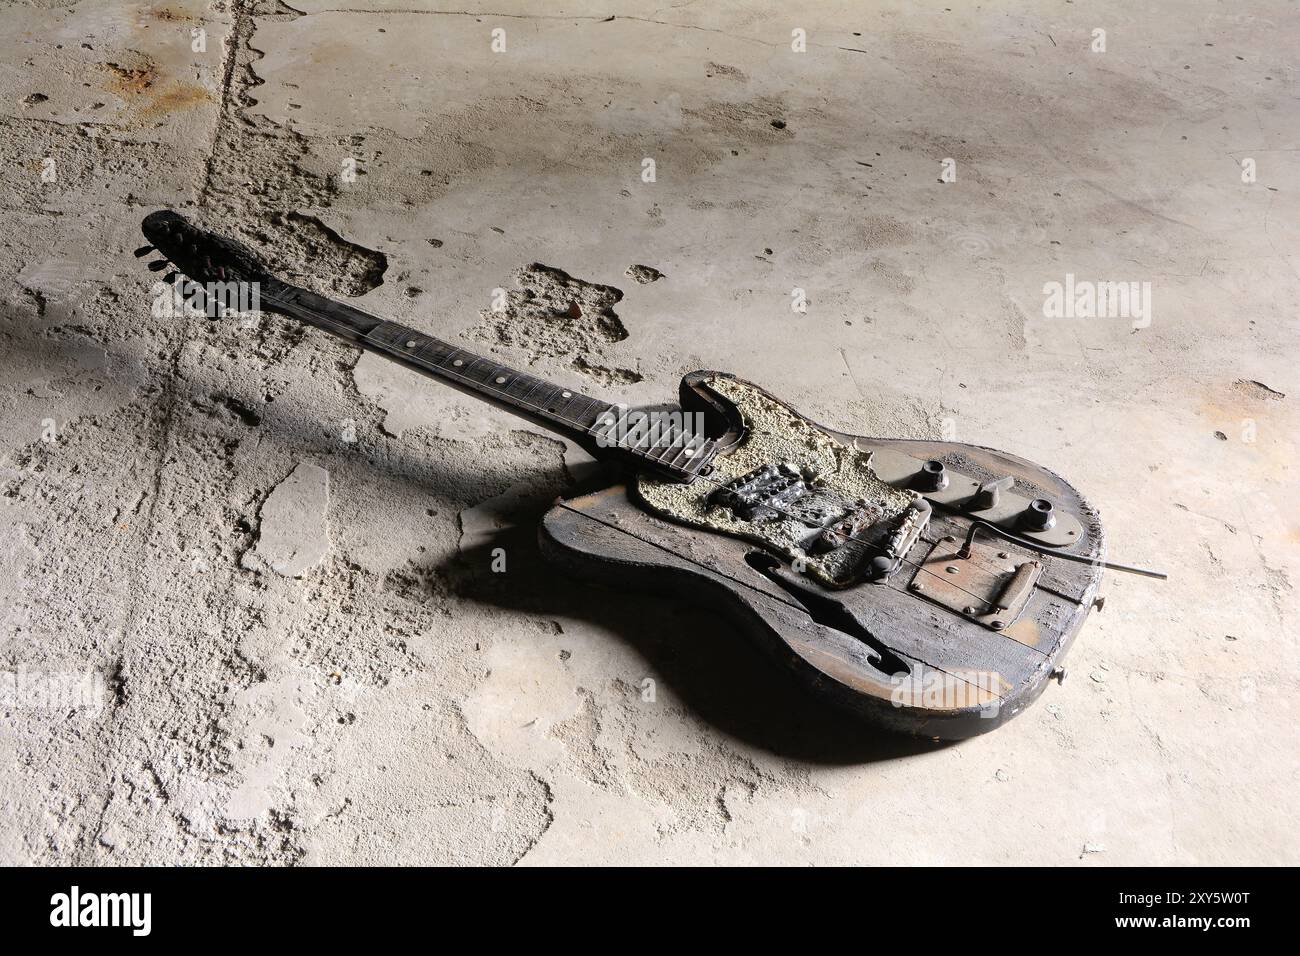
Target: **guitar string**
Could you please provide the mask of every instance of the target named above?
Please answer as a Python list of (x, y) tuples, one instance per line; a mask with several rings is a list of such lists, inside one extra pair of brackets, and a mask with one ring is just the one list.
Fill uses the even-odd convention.
[[(510, 397), (540, 413), (544, 412), (555, 417), (559, 421), (590, 434), (593, 426), (584, 427), (578, 422), (567, 418), (560, 413), (511, 396), (504, 390), (491, 388), (486, 382), (480, 383), (475, 380), (441, 368), (439, 370), (460, 380), (477, 384), (501, 395)], [(938, 579), (983, 605), (991, 605), (991, 601), (974, 593), (931, 569), (901, 556), (895, 556), (899, 562)], [(885, 554), (886, 550), (881, 546), (862, 537), (852, 535), (830, 526), (826, 526), (822, 529), (844, 539), (844, 543), (856, 542), (877, 553)], [(802, 518), (776, 507), (765, 505), (765, 507), (792, 520), (802, 523)], [(696, 471), (695, 478), (709, 482), (719, 488), (725, 488), (726, 484)], [(641, 448), (620, 445), (616, 448), (641, 454)], [(597, 415), (597, 424), (600, 418), (615, 407), (607, 405), (604, 410)], [(481, 359), (499, 367), (510, 368), (488, 359)], [(617, 425), (617, 421), (610, 421), (609, 426)], [(585, 400), (595, 401), (586, 396), (582, 396)], [(394, 350), (395, 354), (407, 354)], [(511, 370), (514, 375), (523, 374)], [(670, 466), (679, 471), (687, 471)], [(458, 351), (453, 345), (453, 351)]]
[[(591, 426), (583, 426), (580, 422), (567, 418), (559, 412), (540, 406), (517, 397), (502, 389), (497, 389), (488, 384), (439, 366), (434, 366), (438, 373), (509, 399), (542, 415), (549, 416), (586, 434), (593, 434)], [(409, 334), (417, 341), (421, 338), (450, 346), (452, 352), (463, 351), (475, 356), (473, 361), (483, 361), (510, 372), (514, 379), (527, 375), (505, 365), (464, 350), (434, 337), (382, 319), (376, 316), (368, 316), (382, 323), (401, 328), (404, 334)], [(987, 605), (992, 603), (989, 599), (981, 597), (921, 564), (911, 561), (904, 557), (895, 556), (899, 562), (943, 581), (954, 589), (970, 596), (981, 604)], [(880, 554), (886, 554), (886, 549), (864, 538), (849, 534), (830, 526), (826, 526), (821, 529), (843, 538), (845, 543), (856, 542)], [(414, 357), (415, 349), (403, 351), (385, 343), (366, 341), (371, 347), (379, 346), (381, 350), (394, 356)], [(348, 327), (331, 319), (308, 306), (299, 306), (317, 313), (327, 325), (340, 329), (347, 329)], [(764, 505), (764, 507), (788, 518), (802, 523), (803, 519), (791, 513), (774, 506)], [(725, 483), (696, 472), (693, 477), (708, 482), (720, 488), (726, 487)], [(273, 293), (267, 297), (273, 302), (290, 308), (294, 303), (283, 300)], [(589, 402), (594, 402), (599, 407), (599, 401), (575, 391), (573, 395)], [(622, 450), (639, 453), (639, 449), (627, 446), (614, 446)], [(691, 475), (689, 470), (672, 466), (667, 466), (672, 470)], [(607, 405), (597, 417), (613, 410), (616, 406)], [(337, 332), (335, 334), (347, 341), (356, 341)], [(534, 376), (526, 376), (547, 384), (551, 384)], [(359, 333), (364, 340), (371, 333)], [(563, 391), (562, 386), (551, 386)], [(424, 362), (428, 368), (432, 363)], [(610, 426), (618, 423), (611, 421)], [(326, 331), (334, 331), (328, 327)]]
[[(897, 556), (898, 562), (935, 577), (984, 605), (992, 605), (990, 600), (975, 594), (967, 589), (923, 565), (909, 560), (905, 557)], [(845, 539), (845, 543), (856, 542), (881, 554), (888, 554), (884, 548), (866, 539), (847, 534), (834, 527), (826, 526), (821, 530), (828, 531)], [(798, 516), (769, 505), (760, 506), (767, 508), (795, 521), (803, 522)], [(701, 475), (697, 477), (710, 482), (721, 488), (726, 488), (725, 484)], [(926, 539), (917, 535), (921, 541)], [(935, 542), (936, 548), (939, 542)]]

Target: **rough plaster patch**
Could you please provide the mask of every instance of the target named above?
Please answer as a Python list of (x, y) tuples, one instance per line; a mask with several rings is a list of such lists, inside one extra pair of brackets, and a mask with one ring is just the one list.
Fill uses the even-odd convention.
[(763, 96), (744, 102), (714, 101), (699, 107), (683, 107), (682, 114), (721, 134), (725, 139), (753, 145), (773, 145), (794, 138), (783, 119), (785, 108), (782, 98)]
[(593, 363), (580, 354), (571, 363), (573, 368), (583, 374), (595, 380), (606, 387), (634, 384), (644, 381), (644, 375), (640, 372), (632, 369), (607, 366)]
[(559, 269), (535, 263), (514, 274), (518, 289), (505, 291), (501, 309), (484, 310), (481, 314), (484, 326), (474, 333), (478, 339), (525, 350), (533, 362), (544, 357), (556, 357), (598, 352), (606, 345), (627, 339), (628, 332), (612, 307), (624, 297), (620, 289), (578, 279)]
[(388, 264), (385, 254), (346, 240), (316, 217), (299, 212), (290, 212), (280, 222), (284, 230), (279, 236), (279, 250), (294, 271), (311, 274), (337, 292), (349, 296), (360, 296), (382, 284)]
[(265, 565), (284, 577), (301, 577), (323, 559), (329, 548), (327, 521), (328, 493), (328, 470), (307, 462), (301, 462), (269, 495), (262, 507), (260, 531), (255, 549), (244, 556), (243, 566), (254, 571)]
[(1286, 397), (1285, 393), (1281, 392), (1255, 380), (1239, 379), (1233, 385), (1235, 390), (1249, 397), (1274, 401), (1280, 401)]

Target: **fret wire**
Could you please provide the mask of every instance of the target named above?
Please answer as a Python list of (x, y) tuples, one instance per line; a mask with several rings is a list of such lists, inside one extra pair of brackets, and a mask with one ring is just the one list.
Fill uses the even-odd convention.
[(539, 379), (539, 381), (543, 387), (541, 395), (547, 399), (543, 404), (551, 414), (558, 414), (558, 403), (556, 399), (559, 395), (561, 390), (552, 383)]
[(539, 397), (546, 399), (543, 403), (550, 411), (552, 406), (558, 407), (556, 400), (561, 391), (552, 383), (539, 379), (540, 387)]
[(539, 385), (538, 398), (542, 400), (541, 404), (548, 409), (548, 413), (554, 414), (558, 413), (552, 409), (558, 406), (555, 400), (560, 391), (552, 384), (539, 379)]
[(520, 396), (521, 400), (527, 402), (531, 401), (533, 395), (537, 390), (539, 386), (543, 384), (542, 380), (532, 376), (524, 376), (529, 382), (527, 390)]

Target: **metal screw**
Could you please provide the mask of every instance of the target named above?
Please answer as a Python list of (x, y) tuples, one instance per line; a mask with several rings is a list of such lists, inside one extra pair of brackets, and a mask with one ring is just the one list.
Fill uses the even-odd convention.
[(973, 606), (968, 606), (964, 608), (964, 612), (966, 615), (973, 616), (977, 613), (977, 608)]
[(1067, 675), (1067, 670), (1063, 667), (1056, 667), (1051, 673), (1050, 677), (1057, 681), (1058, 685), (1063, 683)]
[(910, 586), (912, 590), (917, 591), (923, 591), (923, 586), (920, 581), (914, 581)]
[(993, 620), (990, 624), (991, 628), (995, 630), (1001, 630), (1005, 628), (1007, 622), (1000, 620)]
[(959, 573), (959, 568), (955, 566), (946, 566), (946, 572), (951, 574), (955, 574)]
[(1001, 551), (997, 553), (998, 558), (1005, 559), (1009, 558), (1009, 553), (1005, 551)]

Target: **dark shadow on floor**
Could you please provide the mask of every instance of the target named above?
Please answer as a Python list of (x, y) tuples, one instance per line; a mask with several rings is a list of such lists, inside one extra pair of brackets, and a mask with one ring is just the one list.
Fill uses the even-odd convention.
[[(548, 483), (554, 487), (555, 474), (539, 467), (538, 498), (521, 503), (516, 526), (439, 570), (459, 597), (543, 618), (562, 615), (585, 619), (627, 642), (641, 654), (656, 677), (663, 679), (691, 710), (726, 734), (773, 753), (818, 764), (849, 765), (903, 757), (937, 749), (944, 745), (894, 734), (830, 708), (780, 670), (729, 621), (705, 607), (665, 601), (662, 596), (636, 593), (637, 582), (629, 579), (627, 591), (617, 591), (570, 578), (543, 560), (535, 532), (554, 492), (544, 491)], [(398, 475), (422, 490), (464, 486), (476, 476), (472, 462), (454, 458), (455, 465), (425, 459), (415, 441), (370, 466)], [(61, 346), (74, 351), (81, 335), (64, 339), (56, 332), (25, 328), (21, 321), (6, 321), (9, 358), (26, 360), (38, 368), (57, 364)], [(320, 453), (308, 436), (319, 436), (319, 423), (300, 416), (288, 418), (281, 416), (253, 427), (266, 439), (290, 443)], [(142, 397), (167, 402), (169, 389), (181, 390), (181, 399), (211, 392), (200, 380), (166, 378), (157, 367), (150, 381), (138, 382)], [(490, 550), (504, 546), (510, 557), (510, 574), (492, 574)], [(145, 350), (148, 339), (110, 345), (114, 351)]]
[[(703, 606), (669, 601), (662, 596), (636, 592), (637, 580), (630, 578), (625, 592), (571, 578), (548, 563), (540, 553), (536, 530), (546, 506), (519, 516), (519, 526), (500, 532), (493, 540), (463, 554), (453, 567), (443, 568), (459, 596), (530, 615), (549, 616), (560, 614), (584, 619), (618, 636), (643, 656), (656, 678), (662, 678), (692, 711), (724, 732), (751, 745), (787, 757), (825, 765), (850, 765), (898, 758), (935, 750), (947, 745), (896, 734), (834, 709), (783, 672), (767, 654), (726, 618)], [(509, 574), (496, 574), (490, 570), (494, 548), (503, 548), (509, 556)]]

